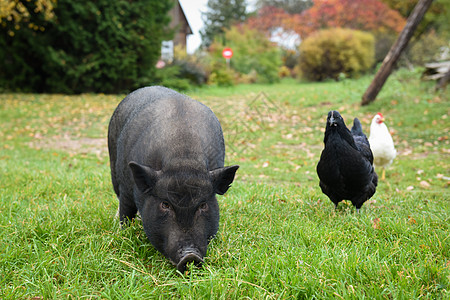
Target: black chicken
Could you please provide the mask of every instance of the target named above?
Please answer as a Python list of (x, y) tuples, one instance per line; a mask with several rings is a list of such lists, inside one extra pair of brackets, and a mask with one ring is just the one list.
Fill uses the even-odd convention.
[(320, 180), (320, 186), (323, 193), (327, 195), (336, 207), (341, 200), (350, 200), (356, 208), (358, 212), (363, 203), (372, 197), (376, 190), (378, 177), (374, 170), (373, 163), (373, 155), (367, 137), (362, 131), (362, 127), (359, 120), (355, 118), (351, 132), (347, 128), (341, 115), (336, 111), (330, 111), (328, 114), (324, 140), (325, 147), (321, 154), (317, 167), (317, 173)]

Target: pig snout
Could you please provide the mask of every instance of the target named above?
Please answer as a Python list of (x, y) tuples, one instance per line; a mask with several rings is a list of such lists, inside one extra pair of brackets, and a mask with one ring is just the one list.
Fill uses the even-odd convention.
[(197, 249), (191, 248), (186, 248), (181, 251), (180, 260), (176, 265), (177, 269), (182, 273), (186, 271), (187, 265), (188, 264), (193, 262), (196, 267), (201, 266), (203, 262), (204, 262), (201, 254)]

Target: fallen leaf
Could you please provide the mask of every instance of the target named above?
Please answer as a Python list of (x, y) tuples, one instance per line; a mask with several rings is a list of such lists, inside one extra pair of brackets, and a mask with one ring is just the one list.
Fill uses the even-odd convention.
[(445, 180), (450, 181), (450, 177), (449, 176), (445, 176), (442, 174), (439, 173), (435, 176), (439, 179), (441, 179)]
[(408, 156), (412, 154), (413, 153), (412, 149), (405, 149), (402, 154), (404, 156)]
[(429, 188), (430, 186), (430, 184), (428, 182), (423, 180), (423, 181), (420, 182), (420, 186), (424, 188)]
[(372, 220), (373, 225), (371, 226), (375, 229), (381, 229), (380, 222), (381, 222), (380, 218), (376, 218)]
[(409, 223), (414, 224), (416, 224), (416, 220), (410, 216), (408, 216)]

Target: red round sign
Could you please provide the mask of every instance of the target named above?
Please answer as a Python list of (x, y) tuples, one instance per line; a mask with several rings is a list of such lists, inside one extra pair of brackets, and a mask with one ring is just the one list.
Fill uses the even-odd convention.
[(227, 59), (229, 59), (233, 56), (233, 52), (231, 48), (224, 48), (222, 52), (223, 57)]

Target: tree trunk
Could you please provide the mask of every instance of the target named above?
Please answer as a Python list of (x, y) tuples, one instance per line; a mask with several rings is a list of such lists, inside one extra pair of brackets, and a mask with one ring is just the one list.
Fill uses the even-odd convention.
[(433, 1), (434, 0), (419, 0), (411, 14), (408, 18), (405, 26), (398, 38), (384, 59), (380, 68), (375, 77), (363, 96), (362, 99), (361, 105), (366, 105), (375, 100), (375, 99), (392, 71), (393, 67), (410, 40), (415, 30)]

